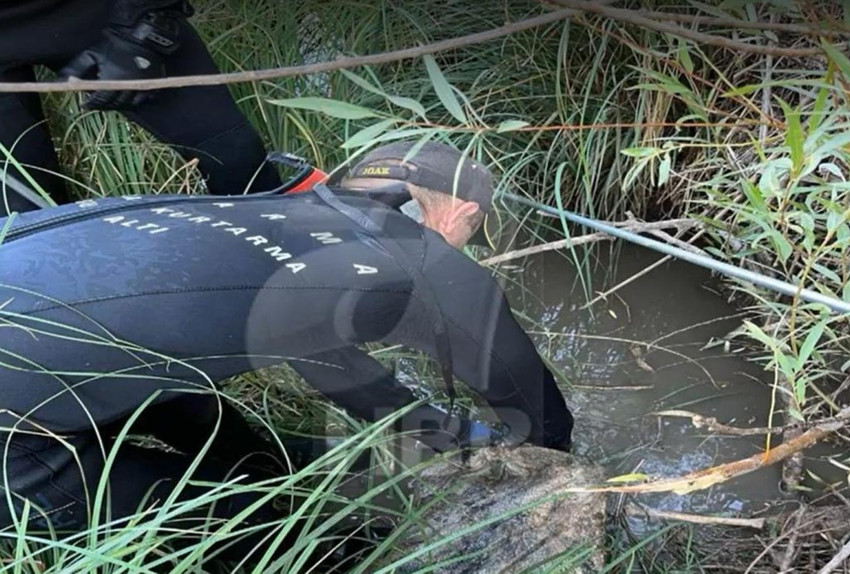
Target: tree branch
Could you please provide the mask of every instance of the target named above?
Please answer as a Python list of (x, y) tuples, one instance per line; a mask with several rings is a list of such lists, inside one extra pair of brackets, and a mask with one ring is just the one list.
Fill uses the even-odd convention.
[(641, 12), (604, 6), (596, 3), (577, 0), (551, 0), (559, 5), (584, 12), (593, 13), (607, 18), (624, 22), (660, 32), (670, 34), (704, 44), (713, 45), (735, 51), (746, 52), (783, 57), (800, 57), (825, 56), (821, 48), (804, 48), (800, 49), (758, 45), (733, 40), (723, 37), (687, 29), (681, 26), (660, 21), (644, 16)]
[(684, 410), (672, 410), (652, 412), (645, 416), (671, 417), (690, 418), (693, 426), (698, 429), (703, 428), (709, 431), (738, 436), (750, 436), (781, 433), (790, 429), (795, 429), (801, 431), (805, 429), (838, 422), (838, 423), (850, 421), (850, 407), (844, 409), (834, 416), (822, 419), (812, 423), (797, 422), (775, 427), (751, 427), (745, 428), (732, 426), (721, 423), (714, 417), (709, 417)]
[(765, 518), (740, 518), (702, 515), (658, 510), (642, 505), (632, 504), (627, 508), (627, 512), (631, 515), (644, 514), (650, 517), (665, 520), (672, 520), (704, 525), (715, 525), (744, 527), (762, 530), (767, 522)]
[(0, 93), (19, 92), (72, 92), (102, 90), (154, 90), (168, 88), (229, 84), (276, 79), (286, 77), (305, 75), (397, 61), (478, 44), (526, 30), (564, 20), (578, 13), (572, 9), (562, 9), (489, 30), (415, 47), (369, 55), (352, 57), (342, 56), (333, 60), (311, 64), (241, 72), (172, 77), (148, 80), (97, 81), (72, 79), (66, 82), (0, 82)]
[(680, 410), (670, 410), (650, 413), (646, 416), (671, 417), (690, 418), (693, 426), (698, 429), (703, 428), (711, 432), (716, 432), (729, 435), (740, 436), (751, 436), (769, 434), (777, 434), (783, 431), (785, 427), (779, 427), (769, 428), (765, 427), (749, 428), (734, 427), (720, 423), (715, 417), (708, 417), (688, 411)]
[[(485, 259), (479, 262), (482, 265), (491, 265), (547, 251), (556, 250), (597, 241), (614, 239), (603, 231), (555, 241), (548, 243), (511, 251)], [(633, 232), (653, 232), (661, 229), (672, 228), (683, 230), (698, 226), (699, 222), (692, 219), (675, 219), (655, 222), (645, 222), (631, 221), (611, 223), (613, 225)], [(661, 239), (668, 240), (662, 235)], [(691, 245), (687, 247), (694, 249)]]
[(846, 32), (847, 28), (836, 22), (828, 22), (835, 28), (819, 28), (807, 25), (769, 22), (749, 21), (731, 17), (723, 18), (711, 16), (680, 14), (661, 11), (635, 10), (635, 14), (656, 20), (663, 20), (719, 27), (732, 27), (744, 29), (775, 31), (817, 36), (835, 33)]

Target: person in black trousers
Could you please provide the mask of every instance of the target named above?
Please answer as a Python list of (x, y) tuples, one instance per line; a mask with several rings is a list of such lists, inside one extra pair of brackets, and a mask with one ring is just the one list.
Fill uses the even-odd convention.
[[(33, 65), (46, 65), (62, 77), (111, 80), (145, 79), (219, 72), (202, 40), (186, 19), (193, 11), (187, 2), (174, 0), (22, 0), (12, 3), (0, 3), (0, 82), (35, 81)], [(187, 158), (197, 158), (209, 192), (216, 195), (232, 195), (273, 189), (281, 184), (276, 169), (265, 161), (264, 143), (239, 109), (225, 86), (201, 86), (155, 91), (99, 91), (88, 95), (84, 105), (89, 109), (117, 110)], [(59, 204), (69, 201), (65, 182), (57, 174), (61, 172), (38, 94), (32, 93), (0, 93), (0, 142), (40, 185)], [(16, 194), (7, 186), (0, 200), (0, 215), (33, 209), (37, 206)], [(21, 182), (24, 177), (0, 154), (0, 180), (7, 172)]]

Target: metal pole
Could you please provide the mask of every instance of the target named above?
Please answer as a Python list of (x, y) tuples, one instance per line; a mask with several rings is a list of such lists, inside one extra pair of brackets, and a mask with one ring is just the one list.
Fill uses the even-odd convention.
[(798, 296), (805, 301), (823, 304), (835, 312), (850, 314), (850, 303), (845, 301), (804, 288), (730, 264), (716, 260), (706, 255), (695, 253), (625, 230), (568, 211), (562, 210), (509, 193), (503, 193), (498, 196), (574, 222), (648, 248), (738, 279), (790, 296)]
[(41, 196), (38, 193), (27, 186), (8, 172), (0, 172), (0, 189), (3, 192), (11, 192), (15, 193), (31, 204), (38, 208), (50, 207), (50, 204)]

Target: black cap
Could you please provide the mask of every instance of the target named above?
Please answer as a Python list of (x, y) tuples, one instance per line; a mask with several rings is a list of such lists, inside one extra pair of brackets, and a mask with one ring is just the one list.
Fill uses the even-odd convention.
[[(346, 185), (356, 186), (357, 178), (386, 179), (408, 182), (432, 190), (456, 196), (464, 200), (477, 202), (484, 213), (492, 212), (493, 180), (491, 174), (483, 165), (465, 156), (450, 145), (429, 141), (417, 149), (415, 154), (409, 158), (405, 159), (417, 142), (404, 141), (382, 146), (370, 152), (348, 172), (347, 178), (352, 181)], [(461, 166), (458, 172), (459, 162)]]

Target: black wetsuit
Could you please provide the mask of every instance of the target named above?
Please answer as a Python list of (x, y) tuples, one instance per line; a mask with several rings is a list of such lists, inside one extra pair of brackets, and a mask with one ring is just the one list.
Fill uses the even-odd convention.
[[(124, 111), (124, 115), (187, 158), (197, 158), (199, 169), (207, 179), (208, 191), (213, 194), (241, 194), (251, 184), (250, 191), (270, 190), (281, 183), (274, 167), (264, 163), (265, 151), (262, 141), (237, 106), (225, 85), (162, 90), (154, 100)], [(124, 24), (146, 11), (174, 4), (174, 0), (0, 0), (0, 82), (23, 82), (35, 80), (33, 65), (40, 64), (58, 70), (77, 54), (98, 41), (102, 30), (111, 24)], [(53, 144), (44, 116), (39, 95), (34, 93), (0, 94), (0, 143), (12, 152), (16, 160), (26, 166), (36, 166), (28, 172), (59, 204), (67, 201), (67, 193)], [(166, 59), (167, 73), (171, 76), (218, 73), (218, 69), (201, 39), (189, 24), (183, 20), (179, 37), (180, 48)], [(23, 211), (34, 207), (9, 192), (10, 211)], [(23, 182), (22, 176), (10, 165), (9, 172)], [(7, 213), (4, 201), (0, 199), (0, 215)], [(0, 167), (5, 167), (5, 158), (0, 153)]]
[[(373, 341), (403, 344), (434, 354), (434, 320), (422, 298), (412, 293), (413, 282), (407, 268), (420, 269), (446, 321), (456, 376), (480, 394), (520, 440), (561, 449), (569, 443), (572, 420), (553, 378), (511, 312), (501, 290), (488, 271), (446, 243), (442, 237), (383, 204), (353, 195), (338, 195), (379, 225), (383, 233), (370, 233), (312, 193), (289, 196), (254, 195), (231, 198), (156, 196), (88, 201), (21, 215), (10, 222), (0, 253), (0, 426), (63, 432), (82, 454), (89, 476), (96, 476), (101, 454), (92, 428), (121, 422), (153, 396), (148, 425), (182, 450), (189, 450), (203, 418), (187, 390), (204, 389), (231, 375), (286, 361), (313, 386), (360, 417), (374, 421), (411, 402), (414, 396), (356, 344)], [(79, 526), (84, 515), (79, 496), (81, 481), (72, 458), (58, 442), (13, 434), (12, 488), (53, 508), (64, 507), (58, 518), (66, 525)], [(180, 469), (178, 458), (164, 465), (160, 451), (129, 450), (118, 463), (126, 471), (114, 512), (131, 513), (151, 483)], [(424, 406), (405, 417), (403, 429), (433, 428), (443, 422), (443, 414)], [(438, 449), (454, 446), (451, 434), (438, 432), (422, 439)], [(402, 264), (384, 247), (389, 240), (407, 256)]]

